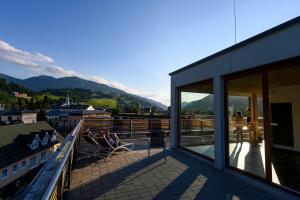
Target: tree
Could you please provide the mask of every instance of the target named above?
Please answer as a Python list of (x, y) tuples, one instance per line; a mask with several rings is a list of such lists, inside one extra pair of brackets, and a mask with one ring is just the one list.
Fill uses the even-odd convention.
[(21, 110), (24, 109), (25, 105), (23, 99), (22, 98), (18, 98), (17, 102), (18, 108), (19, 109)]
[(151, 112), (152, 114), (159, 113), (159, 111), (157, 107), (153, 106), (152, 108), (151, 106)]
[(137, 103), (135, 107), (135, 110), (136, 114), (143, 112), (142, 111), (142, 106), (138, 100)]
[(40, 109), (48, 109), (49, 107), (49, 99), (47, 95), (45, 95), (42, 102), (42, 106), (41, 104), (42, 108)]
[(33, 110), (36, 108), (34, 107), (35, 101), (33, 97), (29, 99), (31, 100), (28, 102), (28, 109)]
[(123, 111), (119, 108), (112, 108), (108, 110), (108, 111), (112, 113), (113, 116), (118, 114)]
[(46, 111), (43, 109), (41, 109), (37, 114), (37, 121), (45, 121), (46, 119)]

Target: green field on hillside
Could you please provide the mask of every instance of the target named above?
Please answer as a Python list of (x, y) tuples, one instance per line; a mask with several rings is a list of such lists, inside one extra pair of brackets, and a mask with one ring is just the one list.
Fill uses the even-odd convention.
[(49, 100), (59, 100), (60, 98), (64, 98), (62, 96), (58, 96), (48, 93), (41, 93), (43, 94), (39, 94), (34, 96), (36, 99), (41, 100), (45, 97), (43, 96), (48, 96)]
[(83, 103), (91, 105), (95, 108), (103, 107), (108, 108), (117, 108), (117, 101), (114, 99), (98, 99), (94, 98), (89, 100)]

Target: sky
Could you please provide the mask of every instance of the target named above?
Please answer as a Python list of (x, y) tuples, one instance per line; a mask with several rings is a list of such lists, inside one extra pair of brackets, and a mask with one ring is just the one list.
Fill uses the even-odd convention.
[[(26, 78), (39, 75), (50, 75), (55, 77), (74, 76), (106, 84), (129, 92), (160, 101), (166, 105), (170, 105), (170, 78), (168, 74), (173, 71), (217, 52), (234, 44), (234, 27), (233, 0), (74, 0), (18, 0), (2, 0), (0, 8), (0, 72), (18, 78)], [(298, 16), (300, 12), (300, 0), (236, 0), (237, 32), (237, 43)]]

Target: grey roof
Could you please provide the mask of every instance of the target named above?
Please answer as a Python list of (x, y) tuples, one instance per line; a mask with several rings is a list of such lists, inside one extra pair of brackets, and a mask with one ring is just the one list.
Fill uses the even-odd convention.
[(103, 110), (77, 110), (79, 111), (74, 111), (69, 113), (70, 116), (79, 116), (91, 114), (110, 114), (110, 113)]
[(249, 44), (255, 41), (272, 34), (276, 32), (280, 31), (287, 28), (288, 27), (298, 23), (300, 23), (300, 16), (293, 18), (293, 19), (279, 25), (261, 33), (254, 36), (241, 42), (227, 48), (223, 50), (204, 58), (200, 60), (190, 64), (184, 67), (174, 71), (168, 74), (171, 76), (180, 72), (191, 68), (195, 66), (205, 62), (212, 59), (216, 58), (216, 57), (232, 51), (236, 49)]
[(38, 112), (34, 110), (30, 110), (26, 109), (25, 110), (21, 111), (23, 110), (8, 110), (0, 111), (0, 115), (21, 115), (21, 113), (36, 113)]
[(5, 116), (10, 115), (21, 115), (21, 111), (19, 110), (3, 110), (5, 111), (0, 111), (0, 115), (2, 116), (7, 115)]
[(26, 109), (21, 112), (23, 113), (37, 113), (37, 111), (36, 110), (32, 110)]
[(47, 116), (67, 116), (70, 114), (68, 112), (62, 111), (58, 109), (53, 109), (47, 112)]
[(54, 109), (67, 109), (65, 110), (70, 109), (86, 109), (90, 106), (89, 105), (81, 104), (72, 104), (70, 105), (53, 105), (49, 108)]
[[(32, 150), (26, 145), (30, 140), (31, 142), (33, 138), (37, 133), (41, 138), (47, 132), (51, 135), (56, 130), (44, 121), (39, 122), (26, 124), (4, 126), (0, 127), (0, 168), (9, 165), (18, 161), (24, 158), (34, 154), (54, 144), (50, 144), (47, 146), (41, 146), (37, 150)], [(56, 144), (64, 139), (60, 134), (56, 132), (57, 139)]]

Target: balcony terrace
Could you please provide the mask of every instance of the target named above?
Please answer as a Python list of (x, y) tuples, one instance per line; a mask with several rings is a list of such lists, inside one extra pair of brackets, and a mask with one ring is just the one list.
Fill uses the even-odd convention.
[[(145, 130), (145, 124), (142, 126), (137, 126), (137, 122), (130, 121), (129, 132), (125, 132), (119, 131), (124, 134), (123, 140), (135, 144), (133, 151), (114, 155), (107, 161), (95, 157), (87, 158), (79, 153), (80, 143), (80, 134), (88, 128), (92, 130), (98, 130), (105, 125), (109, 130), (113, 123), (86, 119), (81, 121), (67, 137), (59, 149), (41, 170), (34, 180), (22, 194), (19, 198), (26, 199), (231, 199), (278, 199), (278, 198), (239, 179), (228, 174), (217, 170), (207, 163), (192, 155), (177, 149), (171, 149), (170, 137), (165, 138), (167, 150), (167, 163), (164, 162), (164, 153), (162, 148), (150, 148), (149, 141), (149, 122), (147, 122), (147, 130)], [(165, 130), (170, 127), (163, 122), (159, 122), (161, 129)], [(152, 129), (154, 125), (152, 122)]]

